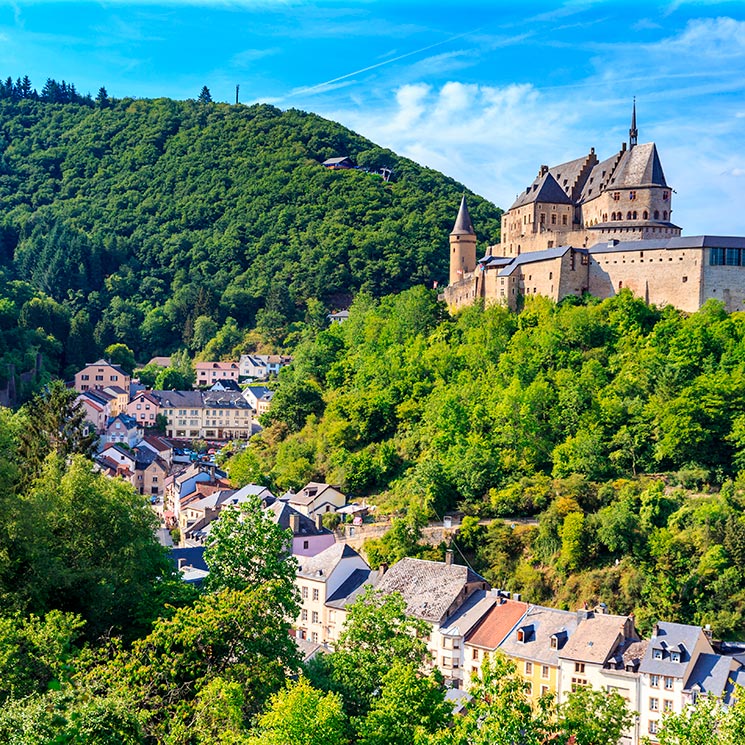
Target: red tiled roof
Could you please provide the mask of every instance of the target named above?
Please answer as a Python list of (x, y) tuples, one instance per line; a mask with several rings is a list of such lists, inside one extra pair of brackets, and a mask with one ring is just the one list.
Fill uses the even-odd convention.
[(496, 649), (512, 630), (528, 609), (527, 603), (507, 599), (501, 604), (497, 604), (485, 615), (482, 621), (466, 640), (468, 644), (492, 650)]

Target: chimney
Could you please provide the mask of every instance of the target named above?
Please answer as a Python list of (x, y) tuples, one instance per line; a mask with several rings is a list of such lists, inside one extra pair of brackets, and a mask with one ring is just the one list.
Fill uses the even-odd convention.
[(178, 569), (180, 570), (186, 566), (186, 559), (184, 558), (179, 558), (178, 561)]
[(378, 579), (382, 579), (388, 568), (388, 564), (384, 562), (383, 562), (379, 565), (378, 570)]
[(318, 531), (321, 531), (323, 528), (323, 515), (319, 513), (315, 515), (315, 526)]
[(294, 535), (298, 535), (300, 528), (300, 514), (290, 514), (290, 528)]
[(445, 563), (447, 566), (451, 566), (453, 562), (453, 550), (451, 549), (447, 549), (445, 555)]
[(540, 168), (539, 173), (539, 177), (541, 177), (545, 175), (549, 171), (549, 167), (546, 165), (541, 165)]

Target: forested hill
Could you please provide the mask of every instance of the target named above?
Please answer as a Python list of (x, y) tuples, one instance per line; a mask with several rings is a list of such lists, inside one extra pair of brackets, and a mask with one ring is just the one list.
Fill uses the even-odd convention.
[[(336, 123), (296, 110), (283, 111), (267, 105), (239, 106), (194, 101), (110, 99), (64, 104), (6, 98), (0, 101), (0, 266), (5, 279), (19, 279), (64, 305), (70, 316), (45, 323), (42, 328), (60, 340), (73, 324), (71, 342), (58, 359), (61, 371), (115, 342), (127, 343), (139, 359), (189, 344), (195, 318), (206, 315), (219, 325), (232, 316), (241, 329), (255, 326), (258, 311), (268, 305), (264, 320), (269, 325), (303, 318), (309, 297), (333, 309), (361, 288), (379, 296), (418, 284), (447, 278), (447, 242), (463, 187), (455, 181), (387, 151)], [(500, 211), (488, 202), (469, 195), (469, 204), (482, 241), (498, 239)], [(362, 170), (330, 171), (320, 165), (326, 158), (348, 155), (360, 166), (393, 168), (391, 183)], [(10, 298), (17, 312), (30, 298), (28, 287), (15, 285)], [(53, 306), (40, 315), (59, 315)]]

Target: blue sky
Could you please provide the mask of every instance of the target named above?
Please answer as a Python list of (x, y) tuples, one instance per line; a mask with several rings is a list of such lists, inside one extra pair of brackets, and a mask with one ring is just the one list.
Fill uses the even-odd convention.
[(543, 163), (551, 165), (586, 154), (592, 146), (602, 158), (613, 154), (627, 137), (632, 97), (637, 96), (639, 142), (656, 141), (669, 182), (676, 191), (673, 219), (689, 234), (745, 234), (745, 2), (673, 1), (663, 3), (578, 0), (559, 3), (390, 0), (305, 2), (301, 0), (178, 0), (143, 2), (42, 2), (21, 0), (0, 6), (0, 76), (28, 74), (39, 90), (48, 76), (75, 83), (79, 91), (95, 93), (102, 84), (115, 96), (194, 98), (206, 83), (216, 100), (233, 101), (238, 82), (243, 104), (259, 101), (316, 112), (351, 127), (381, 145), (448, 174), (506, 209)]

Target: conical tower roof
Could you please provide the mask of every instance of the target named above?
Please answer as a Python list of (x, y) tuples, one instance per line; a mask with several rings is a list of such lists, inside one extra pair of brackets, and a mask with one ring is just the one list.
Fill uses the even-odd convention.
[(467, 206), (465, 195), (463, 195), (456, 220), (453, 228), (450, 235), (475, 235), (469, 212)]

